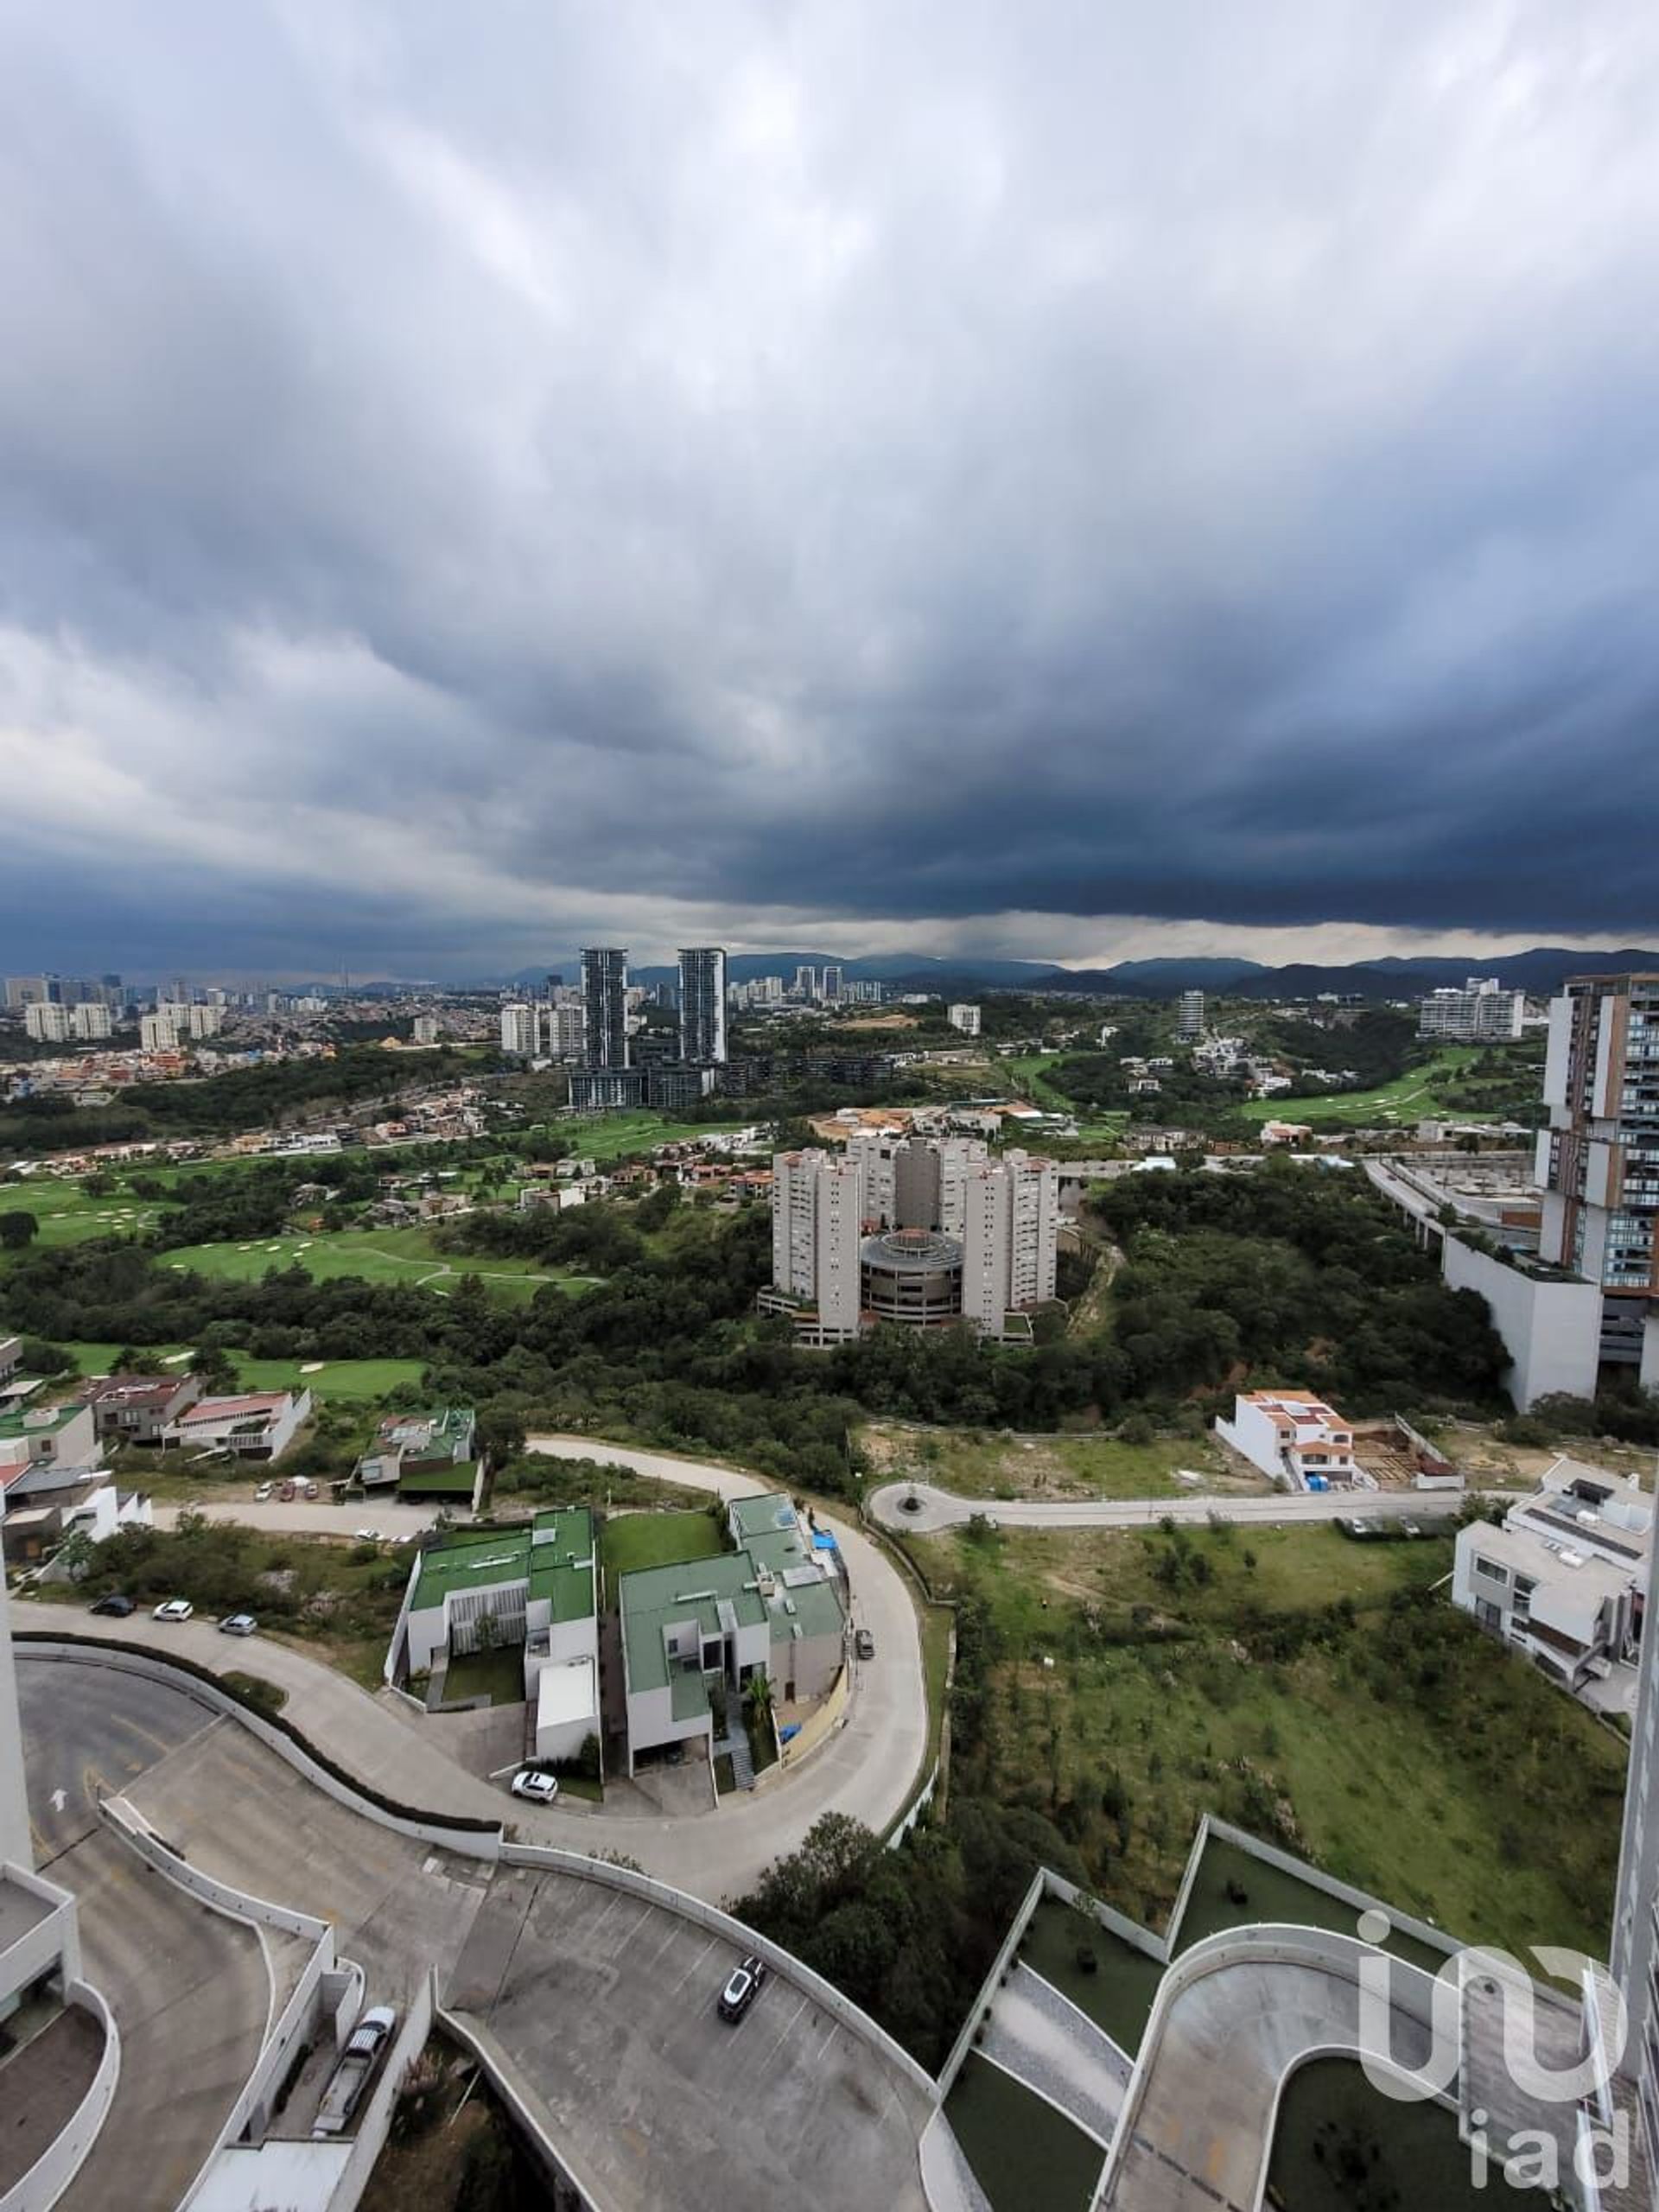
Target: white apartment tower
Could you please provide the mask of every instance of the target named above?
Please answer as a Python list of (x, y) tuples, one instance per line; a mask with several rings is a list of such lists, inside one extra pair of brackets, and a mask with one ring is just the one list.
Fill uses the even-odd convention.
[(930, 1141), (882, 1134), (852, 1137), (840, 1155), (816, 1147), (773, 1157), (773, 1287), (760, 1300), (765, 1310), (791, 1313), (809, 1340), (824, 1344), (853, 1337), (871, 1314), (924, 1325), (963, 1319), (994, 1338), (1016, 1333), (1008, 1320), (1054, 1297), (1058, 1230), (1058, 1176), (1055, 1163), (1014, 1150), (997, 1159), (976, 1140)]
[(523, 1002), (512, 1002), (503, 1006), (500, 1015), (500, 1042), (503, 1053), (525, 1058), (534, 1058), (537, 1052), (538, 1024), (537, 1010), (532, 1005)]
[(1177, 1004), (1177, 1034), (1181, 1042), (1196, 1042), (1204, 1034), (1205, 1006), (1204, 992), (1197, 989), (1188, 989), (1180, 993)]
[(1418, 1036), (1465, 1041), (1512, 1041), (1521, 1036), (1526, 1001), (1522, 992), (1504, 989), (1497, 978), (1470, 976), (1462, 988), (1439, 988), (1420, 1001)]
[(85, 1001), (75, 1004), (71, 1010), (71, 1033), (78, 1041), (98, 1041), (110, 1039), (112, 1033), (112, 1016), (108, 1006), (100, 1002)]
[(1058, 1220), (1058, 1175), (1055, 1162), (1012, 1149), (998, 1161), (976, 1165), (963, 1179), (963, 1315), (986, 1333), (1002, 1334), (1008, 1316), (1053, 1299), (1055, 1292)]
[(947, 1018), (950, 1027), (966, 1036), (975, 1039), (981, 1034), (982, 1008), (976, 1004), (958, 1003), (949, 1005), (947, 1011)]
[(25, 1031), (29, 1039), (43, 1042), (60, 1042), (66, 1040), (69, 1033), (69, 1009), (61, 1004), (47, 1001), (29, 1001), (24, 1007)]
[(727, 1022), (727, 954), (721, 947), (681, 948), (678, 954), (680, 999), (680, 1056), (683, 1062), (696, 1065), (723, 1065), (728, 1061)]

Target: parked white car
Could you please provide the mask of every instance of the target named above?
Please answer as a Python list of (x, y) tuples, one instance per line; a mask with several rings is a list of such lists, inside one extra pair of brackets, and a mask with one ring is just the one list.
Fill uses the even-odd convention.
[(153, 1617), (156, 1621), (162, 1623), (176, 1623), (188, 1621), (193, 1617), (194, 1606), (189, 1601), (181, 1599), (173, 1599), (162, 1603), (154, 1609)]
[(535, 1802), (551, 1803), (558, 1795), (559, 1785), (557, 1777), (537, 1768), (525, 1767), (514, 1773), (510, 1787), (512, 1795)]

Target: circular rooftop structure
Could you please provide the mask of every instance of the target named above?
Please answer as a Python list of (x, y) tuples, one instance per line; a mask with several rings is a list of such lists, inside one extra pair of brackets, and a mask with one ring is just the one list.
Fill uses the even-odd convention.
[(960, 1318), (962, 1293), (962, 1249), (957, 1240), (936, 1231), (893, 1230), (866, 1238), (861, 1250), (861, 1304), (864, 1311), (877, 1319), (919, 1325), (943, 1324)]

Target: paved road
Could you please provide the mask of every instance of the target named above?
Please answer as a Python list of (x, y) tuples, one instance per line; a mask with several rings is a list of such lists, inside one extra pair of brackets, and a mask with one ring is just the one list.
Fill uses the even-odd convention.
[[(820, 1514), (820, 1523), (833, 1529), (849, 1561), (855, 1621), (874, 1635), (875, 1658), (855, 1665), (855, 1689), (846, 1725), (795, 1771), (708, 1811), (678, 1816), (530, 1808), (457, 1765), (400, 1700), (365, 1691), (298, 1648), (266, 1637), (229, 1640), (207, 1622), (159, 1626), (144, 1613), (123, 1621), (94, 1618), (81, 1608), (14, 1600), (14, 1625), (18, 1630), (73, 1631), (175, 1651), (218, 1673), (240, 1669), (276, 1683), (288, 1693), (287, 1716), (344, 1767), (395, 1799), (436, 1811), (512, 1820), (524, 1840), (594, 1853), (621, 1851), (658, 1876), (713, 1903), (741, 1896), (775, 1859), (795, 1849), (820, 1815), (834, 1808), (882, 1828), (907, 1802), (926, 1744), (926, 1707), (918, 1624), (907, 1584), (878, 1547), (849, 1523)], [(624, 1463), (645, 1474), (733, 1497), (772, 1487), (736, 1470), (581, 1438), (543, 1438), (532, 1445), (556, 1456), (596, 1456)], [(232, 1517), (344, 1512), (355, 1527), (365, 1523), (351, 1509), (276, 1503), (263, 1509), (226, 1508)], [(306, 1525), (282, 1518), (265, 1525)]]
[(166, 1685), (34, 1659), (20, 1646), (17, 1668), (30, 1801), (42, 1870), (77, 1895), (86, 1976), (109, 2002), (123, 2037), (118, 2093), (93, 2150), (60, 2203), (66, 2212), (173, 2212), (212, 2147), (219, 2128), (253, 2064), (264, 2035), (272, 1991), (266, 1953), (259, 1936), (198, 1904), (151, 1872), (94, 1811), (96, 1787), (124, 1788), (195, 1738), (223, 1724), (193, 1698)]
[[(1221, 1494), (1165, 1499), (1115, 1500), (1058, 1503), (963, 1497), (922, 1483), (896, 1482), (876, 1491), (867, 1502), (873, 1516), (886, 1528), (925, 1534), (965, 1524), (977, 1513), (993, 1517), (999, 1525), (1033, 1528), (1137, 1528), (1157, 1524), (1166, 1517), (1188, 1525), (1205, 1525), (1213, 1519), (1266, 1524), (1322, 1523), (1348, 1516), (1429, 1520), (1457, 1515), (1466, 1502), (1461, 1492), (1337, 1492), (1231, 1497)], [(905, 1511), (903, 1501), (912, 1495), (922, 1501), (919, 1512)]]

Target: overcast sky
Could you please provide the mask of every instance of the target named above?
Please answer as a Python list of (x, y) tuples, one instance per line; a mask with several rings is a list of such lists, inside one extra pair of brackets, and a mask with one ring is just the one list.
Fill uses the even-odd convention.
[(653, 957), (677, 941), (1000, 952), (1084, 961), (1170, 950), (1340, 957), (1414, 945), (1652, 941), (1659, 932), (1659, 15), (1647, 0), (1312, 0), (720, 5), (430, 0), (0, 0), (0, 967), (459, 972), (537, 962), (594, 935)]

